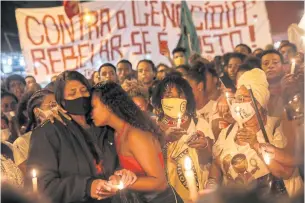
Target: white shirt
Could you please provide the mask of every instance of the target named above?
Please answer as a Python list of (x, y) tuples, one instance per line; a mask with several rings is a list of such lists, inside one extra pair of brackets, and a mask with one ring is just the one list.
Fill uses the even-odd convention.
[(217, 101), (210, 100), (202, 109), (196, 111), (197, 116), (198, 120), (196, 127), (196, 129), (204, 133), (206, 137), (208, 137), (213, 140), (215, 140), (215, 138), (212, 129), (212, 123), (214, 112), (216, 112)]

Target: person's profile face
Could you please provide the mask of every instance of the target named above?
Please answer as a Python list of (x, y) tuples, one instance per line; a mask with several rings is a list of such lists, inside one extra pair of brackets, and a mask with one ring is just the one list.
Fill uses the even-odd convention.
[[(94, 93), (91, 100), (92, 109), (91, 114), (91, 118), (95, 126), (104, 126), (108, 124), (109, 119), (111, 115), (111, 112), (107, 106), (100, 100), (99, 96), (95, 93)], [(104, 116), (101, 116), (102, 115)]]

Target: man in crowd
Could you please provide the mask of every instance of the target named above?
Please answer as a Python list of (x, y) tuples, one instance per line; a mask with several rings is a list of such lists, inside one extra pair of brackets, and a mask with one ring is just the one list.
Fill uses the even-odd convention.
[(283, 57), (278, 51), (274, 50), (267, 50), (262, 53), (261, 61), (262, 63), (262, 69), (265, 71), (269, 85), (270, 97), (268, 107), (268, 112), (269, 116), (276, 117), (280, 117), (283, 111), (283, 104), (281, 94), (281, 81), (284, 76), (284, 70), (283, 65), (284, 61)]
[(157, 80), (161, 80), (165, 78), (166, 74), (170, 71), (170, 69), (166, 64), (160, 63), (157, 67), (157, 73), (156, 78)]
[(150, 60), (144, 59), (140, 61), (139, 60), (137, 67), (137, 74), (138, 82), (143, 86), (145, 93), (148, 93), (149, 88), (151, 87), (154, 81), (154, 79), (156, 75), (156, 69), (154, 63)]
[(118, 79), (121, 85), (123, 83), (127, 76), (131, 75), (132, 73), (132, 65), (130, 61), (124, 59), (120, 61), (117, 64), (117, 73)]
[(31, 75), (29, 75), (25, 77), (26, 85), (29, 86), (31, 84), (35, 84), (36, 83), (36, 79)]
[(116, 68), (113, 64), (109, 63), (107, 63), (103, 64), (99, 69), (100, 79), (100, 81), (109, 81), (118, 82), (118, 77), (116, 72)]
[(172, 52), (173, 56), (173, 60), (176, 67), (177, 67), (181, 65), (187, 64), (187, 60), (185, 55), (186, 51), (186, 49), (181, 47), (179, 47), (175, 48)]
[(24, 94), (26, 83), (25, 79), (22, 76), (16, 74), (9, 76), (6, 80), (6, 86), (7, 90), (11, 92), (19, 99), (21, 99), (22, 95)]
[(297, 53), (297, 48), (295, 44), (291, 43), (284, 43), (284, 44), (280, 46), (279, 51), (283, 56), (284, 58), (284, 63), (286, 64), (290, 64), (293, 58), (294, 59), (296, 57)]
[(241, 53), (245, 55), (250, 55), (252, 52), (251, 48), (245, 44), (239, 44), (234, 48), (234, 52)]

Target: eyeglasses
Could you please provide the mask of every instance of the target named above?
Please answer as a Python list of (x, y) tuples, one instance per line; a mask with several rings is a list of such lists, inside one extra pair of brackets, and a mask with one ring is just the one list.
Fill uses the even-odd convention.
[(239, 96), (232, 97), (228, 97), (228, 100), (230, 104), (235, 103), (242, 103), (251, 101), (250, 96), (238, 95)]
[(41, 106), (45, 106), (51, 109), (57, 107), (57, 103), (55, 102), (51, 102), (53, 101), (50, 102), (46, 104), (42, 104)]

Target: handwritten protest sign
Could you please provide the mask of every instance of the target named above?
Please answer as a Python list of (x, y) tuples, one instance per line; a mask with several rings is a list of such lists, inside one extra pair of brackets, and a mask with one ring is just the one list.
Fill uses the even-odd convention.
[[(161, 62), (169, 64), (168, 59), (159, 53), (160, 41), (167, 41), (170, 50), (174, 49), (178, 41), (180, 33), (180, 1), (97, 1), (93, 2), (81, 3), (81, 13), (70, 20), (66, 15), (63, 7), (26, 9), (16, 9), (16, 15), (22, 52), (25, 58), (27, 74), (34, 75), (39, 82), (48, 82), (52, 75), (56, 75), (65, 70), (77, 70), (89, 77), (103, 62), (111, 62), (115, 64), (122, 58), (130, 60), (135, 68), (138, 60), (145, 58), (152, 59), (156, 64)], [(210, 59), (216, 55), (220, 55), (233, 50), (234, 46), (240, 43), (248, 44), (253, 48), (263, 47), (272, 41), (269, 29), (269, 22), (264, 1), (231, 1), (227, 2), (187, 1), (189, 7), (192, 13), (203, 56)]]

